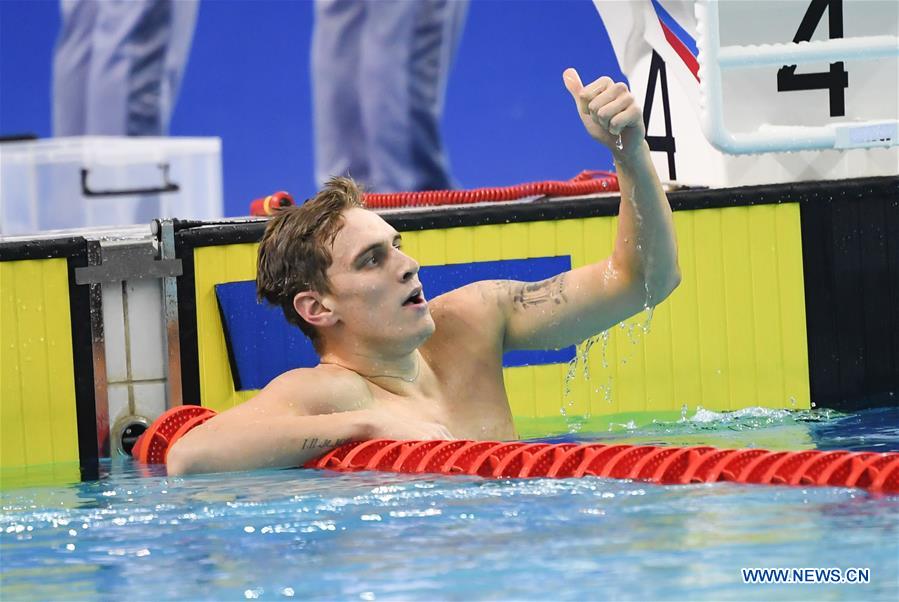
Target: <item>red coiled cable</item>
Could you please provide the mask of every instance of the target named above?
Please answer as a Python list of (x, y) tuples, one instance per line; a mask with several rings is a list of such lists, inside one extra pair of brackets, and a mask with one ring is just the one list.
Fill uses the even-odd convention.
[(482, 188), (466, 190), (447, 190), (389, 193), (368, 193), (364, 194), (365, 206), (374, 209), (386, 209), (431, 206), (456, 205), (512, 201), (530, 197), (556, 197), (579, 196), (620, 190), (616, 173), (602, 171), (586, 170), (568, 181), (546, 181), (526, 183), (512, 186)]
[[(546, 181), (526, 183), (512, 186), (483, 188), (464, 190), (446, 190), (388, 193), (364, 193), (365, 206), (372, 209), (388, 209), (433, 206), (456, 205), (512, 201), (532, 197), (560, 197), (577, 196), (620, 191), (617, 175), (613, 172), (586, 170), (580, 173), (569, 181)], [(281, 191), (253, 201), (250, 205), (251, 216), (268, 216), (283, 208), (295, 204), (293, 199), (287, 192)]]
[(253, 200), (250, 204), (250, 215), (263, 217), (272, 215), (280, 209), (294, 205), (294, 199), (287, 191), (279, 191), (267, 196)]

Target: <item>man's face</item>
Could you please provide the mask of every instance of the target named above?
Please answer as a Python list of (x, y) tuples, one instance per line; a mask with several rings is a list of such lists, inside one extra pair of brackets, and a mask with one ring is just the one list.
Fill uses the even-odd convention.
[(418, 277), (419, 264), (401, 251), (401, 236), (377, 214), (360, 208), (352, 208), (343, 213), (345, 224), (335, 238), (332, 251), (332, 263), (327, 272), (332, 292), (323, 298), (323, 303), (336, 313), (339, 321), (351, 337), (359, 339), (365, 346), (376, 346), (388, 352), (407, 353), (425, 341), (435, 329)]

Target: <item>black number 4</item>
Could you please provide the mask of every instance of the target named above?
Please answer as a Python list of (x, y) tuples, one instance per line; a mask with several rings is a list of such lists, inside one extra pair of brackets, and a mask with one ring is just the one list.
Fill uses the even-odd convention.
[[(784, 66), (779, 69), (777, 75), (777, 90), (781, 92), (822, 89), (829, 89), (830, 113), (832, 117), (845, 115), (845, 106), (844, 89), (848, 87), (848, 74), (844, 68), (844, 62), (830, 63), (829, 71), (796, 75), (796, 65)], [(810, 41), (813, 33), (823, 17), (825, 10), (828, 10), (829, 39), (843, 38), (843, 25), (842, 0), (812, 0), (802, 20), (792, 42)]]
[(650, 118), (653, 106), (657, 78), (660, 79), (665, 136), (656, 136), (646, 135), (646, 140), (650, 150), (666, 153), (670, 180), (676, 180), (676, 173), (674, 156), (676, 149), (675, 140), (672, 134), (672, 125), (668, 94), (667, 73), (664, 61), (657, 51), (653, 50), (645, 99), (644, 98), (643, 114), (644, 126), (648, 130)]

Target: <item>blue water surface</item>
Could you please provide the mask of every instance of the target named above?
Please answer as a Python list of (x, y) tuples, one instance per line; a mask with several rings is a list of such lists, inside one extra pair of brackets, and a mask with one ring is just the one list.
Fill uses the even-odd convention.
[[(301, 470), (275, 470), (170, 478), (156, 468), (148, 474), (129, 461), (105, 465), (110, 474), (100, 481), (6, 490), (0, 501), (0, 599), (164, 599), (476, 600), (895, 600), (899, 598), (899, 496), (875, 496), (855, 489), (758, 486), (727, 483), (669, 486), (597, 478), (500, 480), (365, 472), (348, 474)], [(794, 440), (799, 448), (899, 451), (899, 408), (846, 414), (757, 410), (726, 414), (702, 412), (680, 422), (577, 435), (576, 439), (753, 446)], [(871, 569), (869, 584), (743, 584), (741, 567), (823, 567)]]

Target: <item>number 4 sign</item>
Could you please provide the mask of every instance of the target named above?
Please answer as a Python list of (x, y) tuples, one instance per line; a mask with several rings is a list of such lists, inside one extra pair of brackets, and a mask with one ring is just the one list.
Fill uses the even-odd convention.
[[(777, 92), (824, 89), (829, 90), (829, 106), (830, 116), (845, 116), (845, 89), (849, 84), (848, 77), (843, 61), (831, 62), (828, 72), (796, 74), (797, 65), (783, 66), (777, 71)], [(826, 11), (828, 11), (829, 39), (843, 38), (843, 15), (842, 8), (843, 0), (811, 0), (793, 39), (794, 43), (809, 42)]]
[[(899, 121), (899, 45), (896, 38), (899, 19), (899, 3), (889, 0), (809, 0), (790, 2), (639, 0), (624, 2), (593, 0), (607, 30), (620, 65), (636, 97), (643, 102), (648, 142), (661, 177), (687, 185), (725, 186), (897, 174), (899, 170), (899, 149), (895, 146)], [(865, 146), (866, 150), (826, 150)]]

